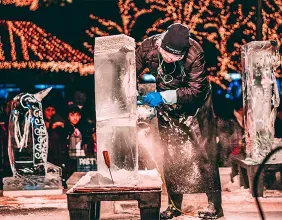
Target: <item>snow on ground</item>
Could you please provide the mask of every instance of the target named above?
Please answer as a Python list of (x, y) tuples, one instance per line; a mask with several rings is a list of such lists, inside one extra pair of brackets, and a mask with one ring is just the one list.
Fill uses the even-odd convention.
[[(7, 220), (68, 220), (69, 216), (67, 208), (67, 202), (66, 195), (59, 195), (61, 196), (29, 197), (18, 197), (16, 198), (0, 197), (0, 219)], [(223, 194), (222, 195), (225, 217), (220, 218), (220, 220), (259, 220), (260, 218), (255, 202), (248, 189), (239, 188), (239, 181), (238, 177), (234, 177), (234, 184), (229, 181), (230, 177), (228, 169), (221, 170), (221, 178)], [(101, 219), (108, 220), (117, 220), (121, 219), (132, 220), (136, 220), (140, 219), (137, 201), (122, 201), (118, 202), (102, 202)], [(282, 219), (282, 191), (274, 190), (265, 190), (265, 198), (260, 198), (261, 203), (267, 220), (277, 220)], [(190, 194), (184, 196), (184, 200), (182, 210), (189, 212), (197, 212), (198, 209), (204, 208), (207, 204), (207, 199), (205, 194)], [(163, 192), (162, 199), (162, 204), (161, 211), (165, 210), (167, 206), (167, 196), (165, 192)], [(183, 220), (198, 219), (198, 218), (187, 216), (180, 216), (175, 220)]]

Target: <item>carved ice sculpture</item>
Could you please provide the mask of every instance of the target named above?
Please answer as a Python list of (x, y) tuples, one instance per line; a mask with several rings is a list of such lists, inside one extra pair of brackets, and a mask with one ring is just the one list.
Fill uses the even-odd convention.
[(242, 81), (244, 116), (244, 121), (246, 144), (246, 149), (247, 157), (255, 162), (259, 162), (270, 152), (273, 147), (274, 139), (274, 122), (276, 114), (276, 109), (279, 104), (279, 97), (278, 90), (274, 74), (275, 69), (278, 67), (279, 63), (277, 45), (275, 41), (253, 41), (243, 46), (241, 55), (243, 68)]
[(43, 117), (41, 100), (48, 94), (51, 89), (51, 87), (35, 94), (23, 93), (19, 94), (13, 99), (13, 103), (11, 107), (11, 113), (9, 123), (8, 153), (11, 167), (13, 173), (13, 177), (8, 177), (4, 178), (4, 191), (38, 189), (56, 189), (61, 188), (61, 168), (47, 162), (48, 146), (48, 136)]
[(137, 125), (136, 111), (137, 107), (136, 86), (135, 48), (135, 39), (122, 34), (118, 35), (108, 36), (95, 38), (95, 52), (94, 56), (95, 68), (95, 94), (96, 116), (97, 151), (97, 161), (98, 171), (108, 170), (104, 162), (102, 151), (108, 151), (113, 165), (120, 169), (125, 169), (131, 171), (138, 169), (137, 133), (136, 123)]

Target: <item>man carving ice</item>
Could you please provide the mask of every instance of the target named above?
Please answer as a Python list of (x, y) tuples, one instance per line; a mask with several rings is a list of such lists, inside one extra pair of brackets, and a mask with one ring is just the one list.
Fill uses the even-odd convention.
[(216, 162), (218, 153), (215, 137), (216, 137), (215, 123), (211, 100), (211, 90), (205, 70), (205, 62), (202, 48), (197, 42), (190, 37), (189, 29), (185, 26), (181, 24), (174, 24), (169, 26), (166, 32), (145, 39), (136, 51), (136, 62), (137, 74), (139, 77), (145, 68), (149, 68), (151, 74), (156, 76), (157, 92), (148, 93), (143, 101), (152, 107), (156, 107), (158, 111), (158, 121), (160, 134), (164, 151), (164, 175), (169, 196), (169, 205), (166, 211), (161, 213), (161, 219), (169, 219), (181, 215), (181, 209), (183, 194), (188, 193), (197, 193), (206, 192), (209, 204), (208, 208), (199, 212), (199, 216), (206, 216), (206, 218), (218, 218), (223, 216), (223, 212), (221, 204), (221, 190), (219, 172)]

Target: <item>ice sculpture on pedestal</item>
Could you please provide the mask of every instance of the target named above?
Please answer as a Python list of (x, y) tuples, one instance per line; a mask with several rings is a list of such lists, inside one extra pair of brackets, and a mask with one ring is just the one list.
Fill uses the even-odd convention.
[(99, 37), (95, 38), (95, 54), (94, 58), (95, 66), (95, 91), (97, 144), (98, 148), (97, 157), (97, 161), (98, 171), (108, 171), (103, 158), (102, 151), (108, 151), (113, 165), (120, 169), (133, 170), (138, 170), (138, 153), (137, 146), (136, 111), (137, 107), (136, 88), (135, 46), (135, 40), (125, 35), (116, 35), (112, 36)]
[(35, 94), (23, 93), (19, 94), (13, 99), (13, 103), (11, 107), (11, 113), (9, 123), (9, 128), (8, 151), (11, 168), (13, 173), (13, 177), (7, 177), (3, 179), (4, 187), (4, 196), (6, 191), (33, 190), (60, 189), (62, 192), (61, 175), (61, 168), (47, 162), (48, 146), (48, 136), (43, 117), (41, 100), (48, 94), (51, 89), (50, 88)]
[[(160, 189), (162, 185), (161, 177), (157, 170), (150, 170), (142, 171), (138, 170), (137, 118), (136, 68), (135, 61), (135, 39), (122, 34), (118, 35), (99, 37), (95, 38), (95, 52), (94, 56), (95, 72), (95, 97), (96, 119), (97, 151), (97, 167), (98, 171), (90, 171), (84, 176), (79, 181), (73, 188), (81, 187), (85, 188), (98, 187), (102, 186), (102, 190), (106, 187), (140, 187), (148, 190), (148, 187)], [(108, 151), (111, 161), (110, 165), (113, 181), (104, 160), (103, 151)]]
[(242, 81), (244, 115), (244, 121), (246, 144), (246, 152), (248, 158), (255, 162), (259, 162), (270, 152), (274, 145), (274, 122), (276, 114), (276, 109), (279, 105), (279, 97), (278, 90), (274, 74), (275, 69), (278, 67), (279, 63), (277, 43), (273, 41), (253, 41), (243, 46), (241, 55), (243, 68)]

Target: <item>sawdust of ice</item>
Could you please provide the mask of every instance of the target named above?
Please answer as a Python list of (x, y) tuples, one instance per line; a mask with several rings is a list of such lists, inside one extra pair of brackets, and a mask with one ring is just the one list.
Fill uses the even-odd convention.
[[(156, 169), (150, 170), (139, 170), (138, 172), (134, 171), (130, 171), (123, 169), (119, 169), (121, 170), (112, 170), (112, 174), (114, 182), (114, 186), (125, 187), (161, 187), (162, 185), (162, 181), (160, 175)], [(76, 186), (79, 187), (102, 187), (113, 186), (112, 181), (110, 175), (110, 173), (105, 171), (90, 171), (77, 182)]]

